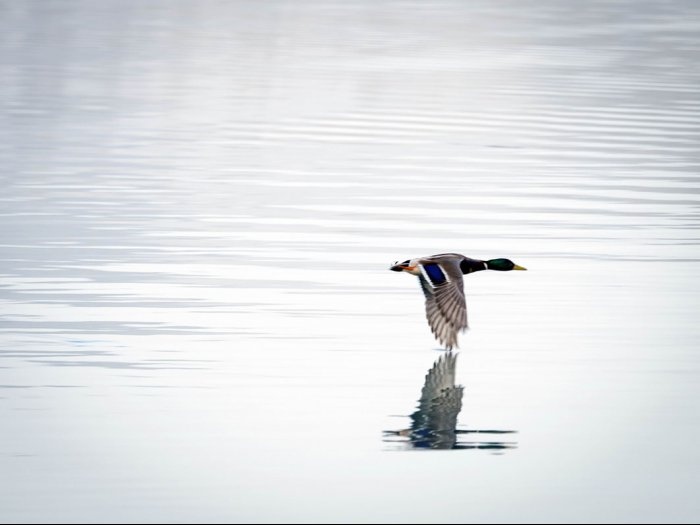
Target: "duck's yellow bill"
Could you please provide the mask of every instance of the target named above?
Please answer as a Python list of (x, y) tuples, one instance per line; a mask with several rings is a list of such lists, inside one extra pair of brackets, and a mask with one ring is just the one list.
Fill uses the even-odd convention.
[(513, 268), (513, 270), (526, 270), (528, 269), (519, 265), (515, 264)]

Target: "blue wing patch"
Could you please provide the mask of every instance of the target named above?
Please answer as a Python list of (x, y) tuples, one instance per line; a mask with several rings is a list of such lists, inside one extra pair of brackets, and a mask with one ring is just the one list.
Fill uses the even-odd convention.
[(443, 271), (438, 264), (434, 263), (423, 265), (425, 272), (433, 285), (439, 285), (445, 283), (447, 279)]

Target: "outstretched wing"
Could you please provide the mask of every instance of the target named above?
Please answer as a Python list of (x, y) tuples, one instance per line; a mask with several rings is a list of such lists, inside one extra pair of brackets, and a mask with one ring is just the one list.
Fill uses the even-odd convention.
[(449, 259), (435, 262), (429, 260), (420, 263), (421, 274), (419, 277), (422, 288), (426, 298), (426, 316), (432, 331), (436, 337), (447, 349), (451, 349), (457, 345), (457, 337), (460, 331), (465, 330), (468, 326), (462, 275), (458, 261)]

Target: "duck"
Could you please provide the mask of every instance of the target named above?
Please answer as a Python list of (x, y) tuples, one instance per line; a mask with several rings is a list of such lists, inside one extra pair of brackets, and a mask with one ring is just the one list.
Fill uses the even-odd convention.
[(466, 301), (464, 293), (462, 276), (485, 270), (506, 271), (527, 269), (506, 258), (499, 258), (487, 260), (474, 259), (458, 253), (446, 253), (411, 259), (391, 265), (390, 270), (398, 272), (404, 272), (418, 277), (425, 297), (426, 317), (434, 337), (449, 351), (458, 346), (458, 334), (468, 329)]

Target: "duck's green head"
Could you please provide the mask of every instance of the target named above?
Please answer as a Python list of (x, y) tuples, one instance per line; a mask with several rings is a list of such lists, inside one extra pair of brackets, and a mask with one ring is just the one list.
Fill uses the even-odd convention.
[(503, 258), (499, 258), (486, 261), (487, 268), (491, 270), (502, 271), (521, 270), (525, 270), (527, 269), (514, 263), (511, 260)]

